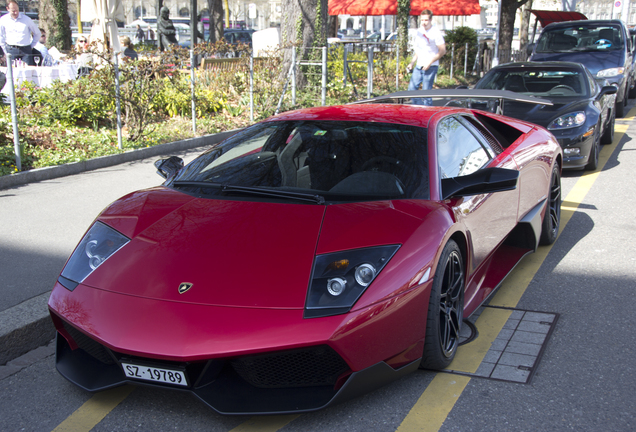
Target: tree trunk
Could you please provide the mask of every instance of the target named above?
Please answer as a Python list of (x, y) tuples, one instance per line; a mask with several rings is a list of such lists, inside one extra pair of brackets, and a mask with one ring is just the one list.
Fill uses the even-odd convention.
[(398, 36), (398, 48), (400, 51), (400, 57), (405, 59), (408, 54), (408, 32), (409, 24), (410, 4), (410, 0), (398, 0), (397, 22)]
[(501, 20), (499, 24), (499, 43), (498, 47), (499, 51), (499, 63), (505, 63), (511, 61), (511, 50), (516, 12), (518, 8), (524, 5), (529, 0), (501, 0)]
[(529, 23), (530, 25), (531, 12), (533, 0), (529, 0), (522, 8), (522, 20), (520, 28), (519, 36), (520, 44), (520, 50), (524, 55), (524, 60), (528, 59), (527, 58), (527, 53), (529, 34)]
[[(286, 77), (291, 65), (292, 51), (287, 48), (293, 45), (297, 47), (297, 60), (306, 59), (311, 57), (320, 58), (318, 51), (312, 48), (325, 47), (326, 43), (328, 26), (328, 0), (287, 0), (282, 3), (281, 46), (284, 50), (283, 59), (283, 72)], [(301, 71), (297, 72), (299, 86), (303, 85), (305, 81)]]
[(224, 13), (222, 0), (208, 0), (209, 20), (209, 41), (213, 43), (220, 41), (223, 37), (223, 27)]
[(39, 26), (45, 30), (47, 35), (47, 46), (50, 47), (54, 46), (61, 50), (70, 50), (72, 45), (71, 35), (70, 20), (68, 13), (68, 4), (67, 0), (41, 0), (39, 3)]

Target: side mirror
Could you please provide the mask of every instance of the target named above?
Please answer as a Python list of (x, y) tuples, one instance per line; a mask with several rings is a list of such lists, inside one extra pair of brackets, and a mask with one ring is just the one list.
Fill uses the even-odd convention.
[(442, 179), (442, 199), (447, 199), (454, 196), (467, 196), (488, 193), (507, 191), (516, 189), (519, 175), (519, 171), (501, 168), (487, 168), (479, 170), (474, 173), (467, 175), (458, 177)]
[(154, 164), (157, 169), (157, 173), (165, 179), (169, 179), (178, 173), (180, 169), (184, 167), (184, 161), (180, 158), (176, 156), (170, 156), (172, 157), (157, 160)]
[(614, 86), (611, 85), (607, 86), (603, 86), (600, 91), (599, 96), (600, 97), (607, 94), (616, 94), (617, 92), (617, 88)]

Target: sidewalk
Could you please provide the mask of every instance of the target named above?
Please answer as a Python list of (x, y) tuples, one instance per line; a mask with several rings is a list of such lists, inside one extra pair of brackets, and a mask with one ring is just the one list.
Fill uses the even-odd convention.
[(0, 178), (0, 275), (0, 365), (49, 342), (56, 335), (46, 307), (53, 284), (70, 253), (92, 221), (103, 207), (125, 193), (161, 184), (163, 179), (155, 173), (153, 162), (159, 156), (178, 155), (185, 158), (194, 158), (206, 147), (219, 142), (237, 132), (236, 130), (195, 138), (98, 158), (87, 161), (28, 171)]

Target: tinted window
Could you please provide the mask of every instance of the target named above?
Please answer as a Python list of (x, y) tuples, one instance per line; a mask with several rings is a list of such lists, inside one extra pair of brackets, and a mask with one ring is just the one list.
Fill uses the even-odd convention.
[[(426, 129), (393, 124), (329, 121), (272, 121), (258, 124), (248, 128), (205, 153), (183, 169), (176, 179), (176, 183), (187, 181), (207, 182), (219, 185), (230, 185), (317, 193), (329, 200), (358, 200), (396, 198), (428, 198), (428, 175), (426, 147)], [(193, 193), (220, 194), (218, 188), (200, 188), (183, 185), (184, 191)]]
[(437, 146), (438, 160), (441, 178), (451, 178), (471, 174), (483, 167), (489, 162), (490, 158), (486, 151), (472, 133), (454, 117), (449, 117), (439, 122), (437, 134)]
[(572, 27), (545, 28), (541, 35), (537, 45), (536, 52), (580, 51), (610, 51), (623, 49), (625, 43), (620, 26), (604, 25), (579, 25)]
[(480, 89), (506, 90), (546, 97), (559, 97), (588, 96), (588, 89), (586, 78), (579, 69), (557, 69), (551, 68), (531, 69), (525, 68), (501, 68), (492, 70), (474, 87)]

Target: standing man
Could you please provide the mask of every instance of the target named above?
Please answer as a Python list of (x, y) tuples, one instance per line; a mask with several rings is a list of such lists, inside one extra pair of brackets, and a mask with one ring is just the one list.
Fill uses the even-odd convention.
[[(415, 36), (414, 45), (414, 52), (412, 60), (407, 67), (408, 72), (413, 72), (411, 78), (408, 89), (409, 91), (416, 90), (422, 85), (422, 90), (428, 90), (432, 89), (439, 66), (439, 59), (447, 52), (442, 32), (432, 24), (433, 12), (427, 9), (420, 14), (420, 28)], [(412, 103), (420, 105), (431, 105), (433, 101), (429, 98), (424, 99), (414, 99)]]
[(40, 39), (41, 35), (40, 31), (30, 18), (19, 11), (19, 7), (16, 0), (8, 0), (7, 5), (7, 9), (9, 13), (0, 18), (0, 45), (5, 53), (10, 53), (13, 58), (22, 58), (28, 65), (35, 66), (32, 49)]

